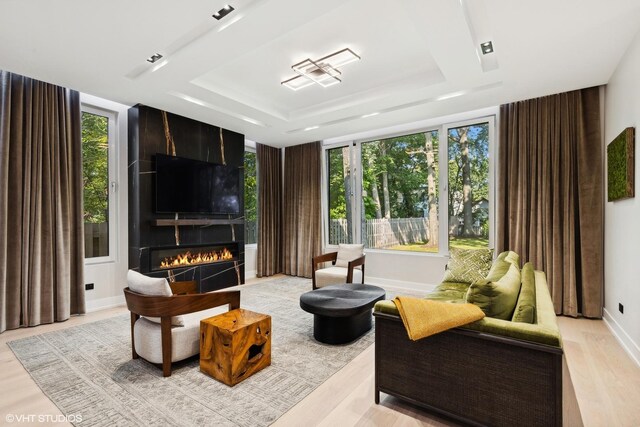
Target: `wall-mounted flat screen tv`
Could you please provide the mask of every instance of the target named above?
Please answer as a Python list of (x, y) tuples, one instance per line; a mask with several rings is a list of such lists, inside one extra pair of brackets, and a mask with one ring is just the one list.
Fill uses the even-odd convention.
[(156, 188), (155, 200), (157, 213), (190, 213), (213, 214), (240, 214), (240, 201), (239, 168), (162, 154), (156, 154), (155, 159), (156, 181)]

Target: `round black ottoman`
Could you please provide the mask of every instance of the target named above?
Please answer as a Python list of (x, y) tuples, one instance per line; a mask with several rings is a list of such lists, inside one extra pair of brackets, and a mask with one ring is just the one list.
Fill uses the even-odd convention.
[(353, 341), (372, 328), (372, 316), (371, 311), (376, 302), (384, 299), (386, 295), (385, 290), (379, 287), (365, 284), (341, 284), (324, 287), (302, 294), (300, 298), (300, 306), (304, 311), (314, 314), (314, 336), (317, 341), (329, 344), (341, 344)]

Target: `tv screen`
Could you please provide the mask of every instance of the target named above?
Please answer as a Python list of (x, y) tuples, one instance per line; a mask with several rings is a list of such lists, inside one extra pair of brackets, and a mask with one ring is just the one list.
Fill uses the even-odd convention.
[(239, 168), (185, 158), (156, 154), (156, 213), (194, 213), (217, 214), (240, 214), (240, 207)]

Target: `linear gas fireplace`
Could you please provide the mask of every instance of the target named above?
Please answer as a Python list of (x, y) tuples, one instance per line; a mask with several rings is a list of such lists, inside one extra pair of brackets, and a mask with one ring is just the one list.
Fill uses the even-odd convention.
[(224, 262), (234, 261), (238, 261), (238, 243), (228, 243), (220, 244), (217, 243), (210, 245), (185, 246), (150, 248), (150, 271), (159, 271)]

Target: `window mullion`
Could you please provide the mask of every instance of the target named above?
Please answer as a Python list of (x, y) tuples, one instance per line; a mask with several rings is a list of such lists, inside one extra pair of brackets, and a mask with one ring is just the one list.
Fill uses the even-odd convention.
[(353, 243), (362, 243), (362, 218), (363, 214), (362, 209), (362, 203), (357, 203), (362, 201), (362, 169), (360, 151), (360, 144), (354, 143), (350, 143), (351, 163), (351, 177), (352, 187), (351, 194), (352, 218), (352, 223)]
[(439, 197), (438, 201), (439, 235), (439, 244), (438, 253), (441, 255), (448, 255), (448, 224), (449, 220), (448, 205), (448, 148), (447, 127), (444, 125), (439, 128), (439, 150), (438, 154), (439, 166)]

